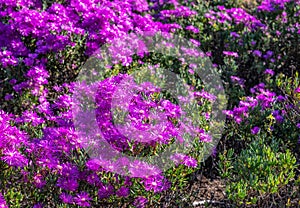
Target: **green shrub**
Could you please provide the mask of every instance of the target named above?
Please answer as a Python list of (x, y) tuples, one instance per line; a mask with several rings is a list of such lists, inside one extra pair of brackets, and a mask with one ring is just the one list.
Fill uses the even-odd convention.
[(229, 199), (238, 204), (259, 204), (271, 194), (275, 194), (279, 192), (281, 188), (287, 185), (295, 176), (296, 159), (290, 151), (281, 152), (280, 147), (280, 143), (274, 139), (270, 144), (266, 144), (264, 137), (252, 142), (249, 147), (241, 152), (234, 161), (231, 161), (231, 180), (227, 185), (226, 190)]

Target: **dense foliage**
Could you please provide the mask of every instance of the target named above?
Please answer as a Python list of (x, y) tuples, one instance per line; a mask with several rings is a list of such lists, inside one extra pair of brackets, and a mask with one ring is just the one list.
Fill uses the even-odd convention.
[[(217, 162), (219, 174), (226, 182), (226, 203), (238, 206), (296, 206), (300, 199), (299, 189), (300, 97), (299, 57), (300, 23), (300, 0), (225, 1), (129, 0), (86, 0), (82, 1), (68, 0), (47, 1), (43, 0), (0, 0), (0, 192), (0, 207), (96, 207), (105, 206), (148, 207), (161, 206), (160, 201), (171, 191), (183, 189), (188, 183), (191, 175), (202, 168), (207, 150)], [(222, 112), (227, 118), (221, 140), (225, 147), (216, 146), (214, 137), (210, 135), (213, 104), (218, 98), (214, 91), (210, 91), (195, 71), (196, 65), (186, 63), (187, 57), (210, 59), (222, 80), (228, 100), (227, 109)], [(139, 49), (134, 54), (122, 45), (115, 45), (115, 40), (124, 39), (130, 34), (145, 34), (171, 34), (186, 39), (190, 46), (181, 49), (180, 58), (162, 53), (148, 53), (142, 42), (137, 43), (128, 38), (126, 43)], [(101, 69), (100, 81), (94, 86), (97, 93), (93, 94), (90, 87), (75, 84), (83, 70), (89, 69), (87, 63), (103, 45), (113, 45), (111, 53), (115, 60)], [(158, 155), (174, 144), (183, 143), (188, 139), (192, 146), (191, 151), (179, 152), (170, 155), (170, 161), (173, 165), (166, 169), (141, 161), (139, 157)], [(185, 80), (186, 85), (174, 85), (177, 91), (187, 85), (190, 97), (179, 96), (180, 102), (162, 86), (165, 72), (161, 72), (161, 67)], [(107, 141), (113, 149), (130, 156), (133, 160), (121, 156), (112, 162), (109, 158), (114, 152), (102, 150), (102, 157), (93, 157), (86, 143), (99, 136), (100, 128), (103, 141)], [(95, 96), (96, 107), (86, 105), (78, 109), (81, 104), (74, 94), (88, 102), (90, 94)], [(128, 95), (118, 91), (125, 79), (126, 90), (134, 96), (129, 102), (123, 99)], [(95, 114), (96, 130), (90, 123), (91, 116), (89, 110)], [(144, 76), (149, 70), (154, 73), (147, 75), (148, 80), (133, 80)], [(90, 134), (79, 135), (78, 126)], [(274, 200), (274, 195), (285, 194), (279, 201)], [(94, 150), (104, 148), (97, 144)], [(190, 119), (183, 120), (183, 114)]]

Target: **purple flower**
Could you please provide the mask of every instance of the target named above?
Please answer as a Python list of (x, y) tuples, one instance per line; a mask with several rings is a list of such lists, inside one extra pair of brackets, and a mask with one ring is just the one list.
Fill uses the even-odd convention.
[(276, 110), (274, 111), (273, 111), (272, 115), (275, 117), (276, 121), (280, 123), (283, 122), (284, 118), (281, 114), (280, 116), (280, 110)]
[(196, 34), (199, 33), (199, 29), (195, 27), (192, 25), (188, 26), (184, 29), (186, 29), (189, 30)]
[(221, 5), (217, 6), (218, 9), (222, 11), (226, 9), (224, 6), (219, 6)]
[(17, 80), (16, 79), (12, 79), (8, 82), (12, 85), (13, 85), (17, 83)]
[(152, 190), (156, 193), (159, 192), (166, 190), (170, 187), (170, 183), (167, 180), (167, 179), (160, 175), (154, 175), (156, 176), (151, 176), (144, 179), (143, 181), (144, 187), (145, 185), (145, 190), (149, 191)]
[(277, 122), (282, 123), (284, 121), (284, 117), (280, 115), (276, 115), (275, 118)]
[(227, 56), (239, 57), (238, 53), (229, 51), (223, 51), (223, 54)]
[(26, 166), (28, 164), (28, 160), (21, 154), (18, 151), (14, 150), (3, 150), (3, 155), (5, 155), (0, 158), (9, 165), (11, 166), (22, 167)]
[(263, 57), (266, 59), (268, 59), (272, 57), (273, 55), (273, 51), (267, 51), (265, 55)]
[(129, 172), (131, 173), (131, 177), (146, 177), (156, 175), (162, 173), (162, 171), (157, 167), (153, 165), (149, 165), (148, 163), (137, 160), (136, 160), (132, 162), (129, 167)]
[(72, 104), (72, 98), (68, 95), (60, 95), (55, 102), (56, 103), (52, 106), (55, 108), (67, 108), (71, 106)]
[(211, 153), (211, 155), (214, 159), (217, 155), (217, 150), (216, 146), (212, 148)]
[(71, 191), (76, 191), (79, 185), (78, 184), (77, 179), (73, 178), (66, 178), (62, 177), (57, 180), (57, 186), (63, 189)]
[(175, 154), (170, 157), (171, 159), (172, 160), (173, 160), (176, 165), (181, 164), (186, 165), (184, 166), (196, 168), (198, 163), (198, 161), (192, 157), (191, 156), (179, 153), (177, 153)]
[(62, 164), (62, 167), (60, 173), (61, 175), (67, 178), (70, 177), (74, 178), (78, 178), (79, 174), (79, 172), (78, 168), (74, 165), (70, 163), (66, 163)]
[(29, 78), (33, 79), (35, 83), (41, 85), (46, 84), (48, 83), (47, 78), (49, 78), (49, 76), (48, 72), (45, 68), (45, 66), (41, 65), (33, 67), (27, 72), (26, 76)]
[(187, 71), (191, 74), (194, 74), (196, 72), (192, 69), (190, 69)]
[(133, 203), (133, 205), (137, 208), (142, 208), (146, 207), (147, 203), (148, 203), (148, 199), (142, 196), (137, 196), (139, 197), (136, 197)]
[(252, 30), (255, 30), (260, 27), (264, 27), (264, 25), (255, 17), (249, 14), (244, 10), (240, 8), (233, 8), (225, 10), (227, 11), (225, 12), (230, 15), (236, 24), (238, 24), (242, 23), (247, 27)]
[(60, 195), (60, 199), (61, 199), (63, 203), (70, 204), (74, 203), (73, 202), (73, 196), (66, 193), (61, 193)]
[(6, 94), (5, 97), (6, 102), (7, 101), (13, 99), (15, 97), (11, 94)]
[(123, 187), (125, 186), (122, 187), (118, 190), (116, 191), (116, 195), (120, 197), (125, 197), (129, 196), (130, 192), (130, 189), (127, 187)]
[(280, 36), (281, 34), (281, 32), (277, 30), (276, 31), (276, 36)]
[(298, 129), (299, 127), (300, 129), (300, 123), (299, 123), (296, 125)]
[(246, 86), (245, 85), (245, 80), (236, 76), (230, 76), (230, 77), (232, 81), (232, 82), (237, 83), (242, 87)]
[(207, 92), (203, 90), (200, 92), (194, 92), (194, 96), (197, 97), (201, 97), (210, 101), (211, 102), (212, 102), (216, 100), (216, 96)]
[(39, 126), (37, 125), (41, 124), (45, 122), (41, 117), (40, 118), (36, 112), (25, 110), (27, 111), (24, 111), (22, 116), (19, 118), (14, 120), (17, 122), (27, 123), (31, 123), (34, 126)]
[(46, 182), (41, 174), (36, 174), (33, 178), (35, 186), (38, 188), (42, 188), (46, 183)]
[(84, 207), (89, 207), (91, 206), (89, 202), (89, 201), (93, 199), (91, 198), (90, 198), (88, 193), (84, 192), (80, 192), (82, 193), (76, 195), (76, 197), (74, 197), (74, 202), (78, 205)]
[(260, 129), (260, 128), (256, 126), (252, 128), (251, 131), (252, 134), (255, 135), (259, 133)]
[(183, 161), (186, 155), (184, 154), (178, 153), (176, 153), (169, 158), (173, 161), (174, 161), (175, 165), (182, 164)]
[(5, 199), (1, 193), (0, 194), (0, 207), (3, 208), (8, 208), (8, 206), (5, 200)]
[(271, 75), (272, 77), (274, 75), (274, 71), (271, 69), (266, 69), (264, 73), (267, 74)]
[(277, 98), (278, 103), (279, 102), (282, 102), (286, 100), (286, 97), (281, 95), (280, 94)]
[(86, 177), (86, 174), (83, 174), (83, 177), (85, 178), (87, 179), (86, 180), (89, 184), (94, 185), (100, 182), (100, 180), (97, 174), (96, 173), (93, 173), (89, 174), (87, 178)]
[(235, 38), (239, 38), (240, 36), (238, 33), (234, 32), (230, 32), (230, 35)]
[(234, 115), (232, 110), (223, 110), (223, 112), (228, 118), (232, 118)]
[[(52, 154), (44, 152), (45, 153), (43, 155), (39, 156), (37, 160), (37, 164), (41, 167), (46, 168), (44, 167), (51, 168), (57, 168), (59, 172), (61, 170), (62, 166), (57, 165), (59, 164), (58, 159), (52, 156)], [(44, 151), (45, 151), (46, 147), (45, 147)]]
[(254, 56), (261, 57), (262, 56), (262, 52), (258, 50), (254, 50), (253, 53)]
[(99, 189), (98, 191), (98, 195), (100, 199), (107, 198), (111, 196), (114, 192), (114, 187), (110, 184), (105, 185), (101, 184)]
[(42, 203), (38, 203), (34, 205), (33, 208), (43, 208), (43, 204)]
[(276, 94), (267, 90), (261, 89), (260, 90), (261, 92), (258, 96), (257, 94), (257, 98), (261, 103), (261, 105), (263, 109), (270, 107), (274, 101)]
[(21, 93), (23, 89), (28, 87), (28, 83), (26, 82), (21, 82), (21, 83), (14, 85), (13, 88), (17, 93)]
[(295, 89), (295, 93), (300, 93), (300, 87), (299, 87)]
[(97, 159), (90, 159), (90, 160), (86, 162), (86, 164), (87, 168), (93, 171), (95, 171), (99, 170), (100, 166), (100, 161)]
[(187, 17), (192, 16), (197, 14), (197, 12), (195, 11), (190, 10), (188, 7), (182, 6), (177, 7), (175, 10), (164, 10), (159, 13), (163, 16), (162, 17), (168, 18), (174, 15), (176, 17)]
[[(197, 47), (201, 45), (201, 44), (198, 40), (192, 39), (190, 39), (190, 41), (193, 45)], [(196, 65), (196, 64), (195, 63), (195, 65)]]
[(185, 165), (188, 167), (196, 168), (198, 164), (198, 161), (192, 157), (190, 156), (185, 156), (183, 163)]
[(212, 140), (212, 139), (211, 135), (204, 132), (199, 134), (201, 135), (199, 137), (201, 142), (211, 142)]
[(262, 83), (258, 84), (258, 87), (263, 89), (265, 87), (265, 83)]

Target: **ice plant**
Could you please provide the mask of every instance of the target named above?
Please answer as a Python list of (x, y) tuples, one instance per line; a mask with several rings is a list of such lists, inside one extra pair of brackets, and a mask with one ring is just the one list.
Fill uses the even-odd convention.
[(2, 194), (0, 192), (0, 207), (3, 208), (8, 208), (8, 206)]
[(89, 194), (85, 192), (80, 192), (82, 193), (77, 194), (75, 198), (74, 196), (74, 202), (78, 205), (82, 207), (90, 207), (90, 203), (88, 202), (92, 199), (89, 196)]
[(252, 134), (255, 135), (259, 133), (260, 129), (260, 128), (256, 126), (252, 128), (251, 131)]
[[(57, 206), (71, 206), (92, 207), (107, 201), (117, 200), (133, 202), (134, 207), (145, 207), (150, 200), (153, 205), (152, 197), (177, 184), (174, 177), (182, 171), (193, 171), (200, 166), (197, 156), (198, 152), (192, 154), (178, 153), (170, 156), (170, 160), (175, 163), (176, 174), (169, 174), (154, 165), (136, 159), (131, 161), (122, 156), (110, 161), (111, 152), (103, 151), (99, 158), (90, 158), (84, 146), (86, 141), (91, 141), (92, 136), (109, 143), (113, 149), (133, 157), (145, 156), (158, 154), (174, 142), (184, 143), (187, 134), (194, 139), (195, 145), (200, 146), (215, 140), (209, 132), (209, 121), (216, 115), (209, 113), (210, 105), (215, 105), (218, 98), (202, 89), (202, 84), (197, 74), (197, 64), (185, 63), (184, 58), (179, 59), (181, 64), (172, 64), (172, 70), (183, 77), (191, 87), (193, 96), (199, 106), (199, 115), (194, 121), (181, 119), (187, 114), (184, 107), (173, 100), (160, 88), (149, 82), (139, 83), (129, 82), (130, 89), (136, 93), (127, 103), (127, 93), (117, 93), (118, 85), (125, 79), (130, 79), (130, 73), (149, 63), (155, 65), (168, 63), (169, 59), (150, 54), (143, 41), (128, 41), (122, 45), (114, 44), (116, 40), (136, 34), (164, 32), (179, 34), (197, 48), (206, 49), (202, 52), (188, 47), (181, 47), (182, 56), (206, 58), (210, 57), (227, 86), (241, 86), (235, 91), (228, 90), (228, 96), (234, 94), (231, 108), (223, 112), (228, 116), (229, 135), (255, 138), (259, 140), (266, 134), (283, 139), (284, 144), (294, 143), (296, 147), (299, 137), (298, 101), (300, 90), (296, 75), (298, 63), (296, 46), (300, 31), (299, 16), (299, 0), (263, 0), (257, 8), (250, 11), (237, 7), (228, 1), (221, 5), (209, 2), (203, 7), (186, 1), (166, 0), (162, 1), (128, 0), (42, 1), (23, 0), (15, 1), (0, 1), (0, 169), (1, 184), (0, 207), (24, 206), (29, 207)], [(73, 82), (85, 61), (104, 45), (112, 45), (109, 52), (114, 61), (106, 69), (105, 77), (98, 83), (95, 112), (77, 116), (83, 119), (81, 125), (89, 128), (92, 116), (96, 117), (97, 127), (100, 131), (93, 129), (91, 136), (84, 139), (79, 135), (74, 123), (74, 101), (71, 96), (78, 90)], [(293, 74), (293, 81), (275, 80)], [(285, 83), (285, 88), (280, 91), (273, 85)], [(180, 102), (191, 103), (189, 98), (179, 97)], [(83, 86), (83, 90), (88, 95), (93, 93)], [(15, 190), (23, 186), (26, 193), (21, 190)], [(49, 199), (59, 199), (52, 202), (46, 201)], [(244, 130), (243, 134), (237, 133), (240, 129)], [(96, 141), (95, 150), (99, 147)], [(253, 196), (251, 203), (256, 200)]]

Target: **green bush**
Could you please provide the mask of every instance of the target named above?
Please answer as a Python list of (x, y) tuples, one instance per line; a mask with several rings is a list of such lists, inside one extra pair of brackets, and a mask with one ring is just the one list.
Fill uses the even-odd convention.
[(248, 148), (242, 151), (235, 159), (236, 160), (230, 162), (231, 172), (230, 170), (231, 181), (228, 182), (226, 191), (229, 199), (238, 204), (259, 204), (271, 194), (279, 193), (280, 189), (288, 184), (295, 177), (296, 159), (294, 155), (288, 150), (281, 152), (280, 147), (280, 143), (273, 138), (271, 144), (266, 144), (265, 140), (263, 136), (258, 138), (250, 144)]

